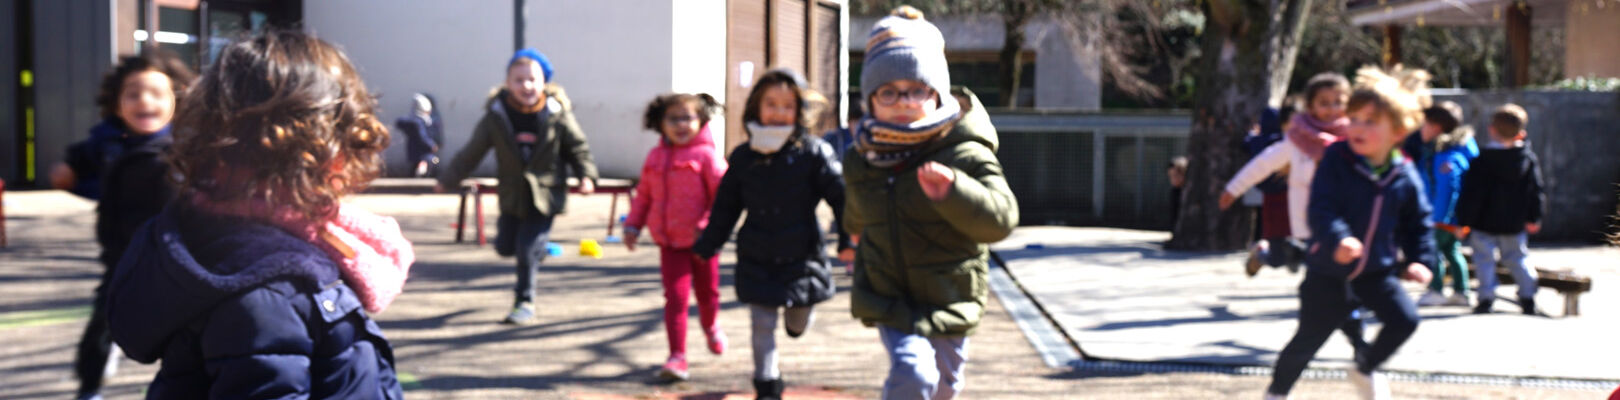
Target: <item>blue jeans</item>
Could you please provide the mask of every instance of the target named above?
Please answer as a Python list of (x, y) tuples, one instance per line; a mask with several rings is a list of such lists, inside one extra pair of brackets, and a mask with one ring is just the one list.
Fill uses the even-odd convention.
[(515, 287), (516, 303), (528, 302), (532, 301), (535, 293), (535, 281), (539, 266), (547, 254), (546, 245), (553, 220), (552, 216), (523, 219), (512, 216), (503, 215), (497, 219), (497, 235), (494, 241), (494, 246), (497, 253), (504, 257), (516, 255), (517, 282)]
[[(1517, 295), (1520, 300), (1533, 298), (1537, 291), (1537, 277), (1535, 271), (1528, 267), (1525, 262), (1527, 255), (1527, 235), (1522, 232), (1515, 234), (1493, 234), (1482, 232), (1476, 232), (1469, 236), (1474, 253), (1474, 259), (1479, 268), (1476, 272), (1480, 285), (1478, 289), (1478, 299), (1482, 302), (1495, 299), (1498, 282), (1496, 267), (1498, 263), (1507, 268), (1513, 275), (1518, 287)], [(1500, 259), (1496, 256), (1500, 249)]]
[(963, 381), (968, 339), (964, 337), (958, 338), (931, 338), (903, 332), (879, 325), (880, 337), (890, 356), (891, 366), (883, 390), (882, 399), (889, 400), (911, 399), (928, 400), (950, 400), (960, 393), (964, 385)]

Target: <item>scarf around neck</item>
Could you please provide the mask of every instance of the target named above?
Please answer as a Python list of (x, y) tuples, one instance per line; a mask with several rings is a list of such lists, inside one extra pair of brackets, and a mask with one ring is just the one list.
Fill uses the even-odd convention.
[(878, 167), (892, 167), (918, 153), (924, 146), (948, 132), (961, 119), (961, 110), (958, 104), (954, 101), (945, 103), (939, 108), (931, 111), (920, 120), (907, 124), (897, 124), (880, 121), (870, 116), (865, 117), (857, 123), (855, 132), (856, 150), (862, 153), (868, 162)]
[(1292, 125), (1286, 133), (1286, 138), (1300, 150), (1313, 159), (1319, 161), (1322, 157), (1327, 146), (1345, 137), (1349, 124), (1348, 118), (1340, 118), (1330, 121), (1322, 121), (1312, 117), (1306, 113), (1302, 112), (1295, 114), (1292, 120)]
[(797, 129), (796, 125), (764, 125), (754, 122), (748, 122), (744, 125), (750, 136), (748, 143), (753, 150), (765, 155), (773, 154), (783, 148)]

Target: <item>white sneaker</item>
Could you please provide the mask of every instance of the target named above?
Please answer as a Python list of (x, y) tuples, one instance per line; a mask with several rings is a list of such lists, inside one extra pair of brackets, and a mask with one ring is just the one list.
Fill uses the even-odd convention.
[(1419, 307), (1430, 307), (1443, 305), (1447, 304), (1447, 300), (1445, 296), (1439, 292), (1431, 291), (1425, 291), (1419, 298), (1417, 302)]
[(1269, 392), (1264, 396), (1264, 400), (1287, 400), (1289, 396), (1285, 395), (1274, 394)]
[(1369, 375), (1363, 374), (1355, 367), (1350, 367), (1347, 372), (1350, 381), (1356, 388), (1360, 398), (1367, 400), (1388, 400), (1392, 398), (1388, 387), (1387, 379), (1383, 374), (1376, 371)]
[(1444, 304), (1446, 306), (1453, 306), (1468, 307), (1472, 305), (1470, 298), (1466, 295), (1462, 293), (1455, 293), (1447, 299)]

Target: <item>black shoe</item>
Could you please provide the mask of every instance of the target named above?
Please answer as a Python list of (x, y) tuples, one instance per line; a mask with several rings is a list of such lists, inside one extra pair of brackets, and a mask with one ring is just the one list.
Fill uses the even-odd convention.
[(1480, 299), (1476, 305), (1473, 310), (1473, 314), (1488, 314), (1492, 312), (1492, 305), (1495, 299)]
[(1519, 303), (1522, 309), (1522, 313), (1525, 315), (1538, 315), (1536, 310), (1534, 298), (1523, 298), (1525, 299), (1520, 299)]
[(779, 379), (762, 380), (756, 378), (753, 382), (756, 392), (756, 400), (778, 400), (782, 399), (782, 394), (785, 386), (783, 380)]

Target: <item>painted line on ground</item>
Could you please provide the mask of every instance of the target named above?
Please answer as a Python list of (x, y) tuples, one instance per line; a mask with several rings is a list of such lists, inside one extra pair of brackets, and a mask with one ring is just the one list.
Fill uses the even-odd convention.
[(80, 306), (43, 310), (36, 310), (0, 313), (0, 330), (47, 325), (77, 321), (88, 319), (91, 313), (91, 305)]

